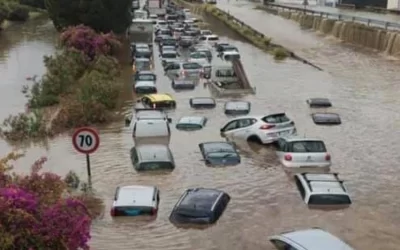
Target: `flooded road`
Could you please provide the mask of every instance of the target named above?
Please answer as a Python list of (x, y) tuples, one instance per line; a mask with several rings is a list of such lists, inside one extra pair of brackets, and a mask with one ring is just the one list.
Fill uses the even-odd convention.
[[(329, 211), (309, 210), (302, 201), (295, 185), (278, 164), (272, 148), (259, 147), (238, 141), (243, 162), (238, 166), (214, 169), (205, 167), (197, 145), (202, 142), (220, 140), (219, 128), (228, 119), (223, 114), (223, 103), (228, 99), (218, 99), (217, 109), (201, 111), (190, 110), (188, 101), (191, 97), (210, 96), (209, 91), (201, 84), (193, 91), (175, 93), (162, 72), (160, 62), (156, 60), (159, 92), (169, 92), (177, 99), (177, 110), (171, 114), (173, 122), (185, 115), (204, 115), (210, 120), (203, 130), (192, 132), (172, 130), (171, 147), (177, 166), (171, 174), (139, 174), (134, 171), (129, 156), (132, 143), (131, 132), (122, 121), (110, 125), (100, 130), (101, 143), (98, 151), (91, 157), (93, 187), (106, 203), (105, 216), (93, 224), (91, 247), (100, 250), (118, 249), (167, 250), (258, 250), (273, 249), (267, 240), (267, 236), (289, 230), (310, 227), (321, 227), (337, 235), (351, 244), (357, 249), (372, 250), (397, 250), (400, 243), (398, 228), (400, 222), (398, 192), (400, 185), (398, 174), (400, 127), (398, 87), (395, 83), (399, 82), (398, 62), (390, 62), (380, 56), (361, 51), (357, 53), (352, 49), (320, 37), (310, 32), (298, 30), (293, 40), (313, 39), (315, 46), (298, 46), (299, 50), (311, 60), (327, 70), (321, 72), (299, 62), (288, 60), (278, 63), (258, 49), (246, 43), (234, 39), (215, 25), (221, 39), (231, 43), (239, 48), (249, 80), (257, 89), (257, 95), (242, 98), (252, 102), (252, 114), (264, 114), (268, 111), (285, 111), (296, 123), (299, 134), (324, 139), (333, 161), (332, 171), (338, 172), (346, 181), (354, 204), (346, 210)], [(3, 78), (1, 85), (2, 105), (0, 117), (5, 117), (14, 110), (23, 109), (25, 102), (20, 90), (26, 75), (42, 74), (41, 56), (54, 50), (54, 29), (44, 22), (35, 28), (28, 25), (19, 36), (20, 42), (2, 50), (0, 67)], [(191, 187), (209, 187), (221, 189), (230, 194), (232, 199), (227, 209), (216, 225), (205, 230), (178, 229), (168, 222), (169, 213), (184, 190)], [(111, 219), (109, 212), (116, 186), (133, 184), (156, 185), (161, 189), (161, 202), (157, 220), (123, 218)], [(16, 164), (17, 170), (25, 172), (34, 159), (44, 155), (50, 158), (46, 168), (62, 175), (72, 169), (86, 179), (85, 157), (75, 152), (71, 144), (71, 136), (67, 134), (48, 142), (45, 146), (38, 145), (27, 148), (27, 156)], [(336, 127), (319, 127), (314, 125), (310, 117), (311, 112), (305, 102), (308, 97), (329, 97), (333, 103), (334, 110), (341, 115), (343, 124)], [(127, 93), (131, 91), (128, 67), (125, 76)], [(124, 112), (129, 112), (133, 104), (127, 95)], [(279, 22), (280, 29), (295, 29), (290, 23)], [(1, 151), (7, 153), (12, 148), (2, 141)], [(245, 10), (242, 17), (250, 19), (257, 20), (255, 14), (248, 17)], [(42, 30), (42, 35), (37, 35), (37, 30)], [(155, 59), (159, 55), (155, 49)]]

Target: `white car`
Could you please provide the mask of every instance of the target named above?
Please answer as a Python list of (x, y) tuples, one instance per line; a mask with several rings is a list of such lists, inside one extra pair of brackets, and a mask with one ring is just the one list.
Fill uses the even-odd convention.
[(224, 51), (220, 54), (220, 58), (226, 61), (233, 61), (235, 59), (240, 59), (241, 57), (239, 52), (235, 51), (231, 50), (233, 51)]
[(276, 141), (280, 138), (285, 136), (292, 135), (296, 134), (296, 129), (294, 121), (287, 117), (285, 113), (274, 113), (274, 114), (255, 116), (244, 116), (235, 118), (228, 121), (220, 130), (221, 134), (224, 136), (231, 137), (253, 141), (264, 144), (272, 143)]
[(323, 141), (318, 139), (306, 138), (299, 137), (295, 136), (287, 137), (278, 139), (278, 146), (276, 152), (280, 161), (285, 167), (292, 168), (292, 167), (296, 168), (311, 167), (313, 168), (317, 167), (326, 168), (331, 166), (331, 155), (327, 151), (326, 147)]
[(194, 62), (199, 64), (203, 66), (203, 67), (207, 65), (207, 66), (209, 65), (209, 61), (206, 53), (202, 52), (196, 52), (198, 51), (190, 53), (188, 61), (190, 62)]
[(113, 204), (110, 212), (111, 216), (128, 216), (151, 215), (156, 215), (157, 213), (160, 200), (159, 191), (157, 187), (151, 186), (142, 186), (135, 185), (131, 186), (127, 186), (117, 187), (114, 198)]
[(157, 22), (155, 26), (155, 30), (162, 29), (168, 29), (168, 23), (166, 21), (162, 20), (157, 20)]
[(198, 43), (207, 43), (212, 45), (216, 44), (219, 40), (219, 37), (216, 35), (212, 34), (210, 35), (204, 35), (200, 37), (199, 37), (198, 41), (200, 42)]
[(315, 206), (326, 205), (333, 206), (331, 205), (349, 206), (352, 202), (343, 181), (339, 178), (337, 173), (327, 173), (323, 174), (311, 173), (303, 173), (301, 174), (297, 174), (294, 176), (297, 187), (300, 193), (301, 197), (306, 204)]
[(317, 228), (310, 228), (312, 229), (307, 229), (288, 232), (285, 232), (278, 235), (269, 237), (270, 242), (279, 250), (355, 250), (337, 237), (321, 229)]

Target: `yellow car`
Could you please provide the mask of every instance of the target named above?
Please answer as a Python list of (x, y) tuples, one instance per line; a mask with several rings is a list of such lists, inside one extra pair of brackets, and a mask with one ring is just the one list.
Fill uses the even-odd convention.
[(169, 94), (147, 94), (149, 95), (144, 95), (140, 100), (139, 102), (143, 105), (143, 108), (147, 108), (154, 109), (159, 108), (166, 109), (164, 108), (171, 109), (172, 109), (176, 107), (176, 102), (173, 97)]

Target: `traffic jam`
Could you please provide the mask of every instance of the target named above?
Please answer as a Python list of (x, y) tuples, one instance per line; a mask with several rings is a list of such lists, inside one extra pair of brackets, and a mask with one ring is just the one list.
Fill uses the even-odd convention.
[[(201, 21), (187, 9), (177, 6), (172, 2), (157, 6), (153, 6), (147, 1), (143, 8), (134, 10), (133, 27), (129, 34), (138, 39), (131, 39), (132, 89), (134, 103), (132, 111), (125, 119), (125, 125), (131, 130), (134, 145), (130, 153), (134, 169), (139, 174), (151, 172), (164, 172), (173, 171), (176, 167), (173, 152), (169, 146), (174, 131), (187, 133), (186, 140), (190, 140), (191, 134), (206, 128), (210, 121), (207, 112), (214, 112), (222, 101), (208, 90), (208, 85), (229, 86), (233, 82), (239, 80), (233, 69), (231, 61), (241, 57), (237, 47), (221, 39), (209, 29), (202, 29)], [(330, 153), (323, 140), (298, 134), (295, 122), (284, 112), (257, 114), (251, 113), (252, 105), (250, 101), (236, 97), (223, 102), (223, 112), (220, 116), (226, 116), (225, 123), (220, 126), (221, 139), (212, 141), (202, 141), (198, 146), (205, 168), (221, 168), (238, 165), (242, 162), (241, 153), (237, 145), (238, 140), (263, 145), (272, 145), (276, 151), (276, 158), (287, 171), (293, 171), (293, 177), (300, 197), (307, 206), (314, 207), (332, 206), (340, 208), (350, 207), (352, 201), (343, 180), (335, 173), (329, 172), (332, 161)], [(196, 187), (182, 190), (182, 195), (176, 198), (176, 205), (170, 209), (169, 221), (177, 227), (195, 225), (211, 225), (217, 222), (234, 198), (224, 191), (213, 187)], [(110, 213), (112, 217), (129, 216), (148, 216), (157, 217), (162, 192), (168, 192), (157, 187), (157, 183), (148, 183), (148, 185), (117, 186)], [(343, 241), (323, 229), (314, 228), (282, 233), (268, 238), (277, 249), (317, 250), (326, 249), (353, 249)], [(333, 106), (328, 98), (311, 98), (303, 103), (315, 111), (310, 117), (317, 126), (337, 126), (342, 123), (339, 115), (328, 110)], [(168, 85), (177, 94), (183, 94), (190, 97), (187, 103), (177, 103), (172, 93), (165, 91), (163, 85)], [(175, 112), (178, 105), (187, 106), (192, 111), (177, 117)], [(151, 32), (151, 36), (133, 36), (134, 32)], [(196, 97), (191, 97), (197, 92)]]

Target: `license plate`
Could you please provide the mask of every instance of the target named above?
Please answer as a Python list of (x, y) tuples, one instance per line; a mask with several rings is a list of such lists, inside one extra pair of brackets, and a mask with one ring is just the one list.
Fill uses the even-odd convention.
[(278, 133), (279, 136), (285, 136), (289, 134), (289, 131), (286, 131)]

